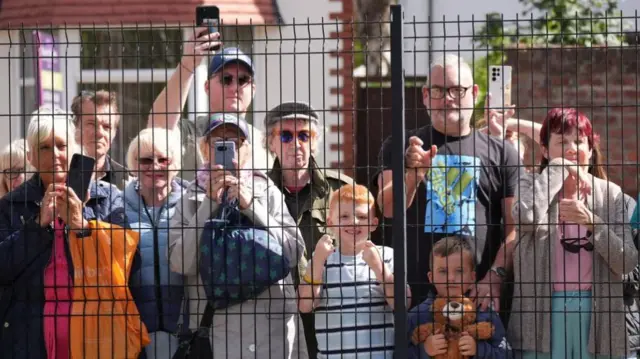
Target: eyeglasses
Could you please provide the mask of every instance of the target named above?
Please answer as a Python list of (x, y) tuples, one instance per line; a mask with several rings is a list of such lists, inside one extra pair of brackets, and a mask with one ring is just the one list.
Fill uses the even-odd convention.
[(80, 96), (84, 98), (84, 97), (88, 97), (92, 98), (95, 97), (95, 92), (93, 91), (88, 90), (84, 90), (80, 92)]
[(579, 253), (581, 249), (583, 249), (588, 252), (592, 252), (594, 249), (594, 244), (589, 241), (585, 238), (562, 238), (561, 243), (562, 247), (567, 251), (575, 254)]
[(440, 99), (444, 98), (446, 93), (453, 99), (457, 99), (461, 98), (465, 96), (467, 92), (471, 87), (460, 87), (462, 86), (449, 87), (447, 88), (435, 86), (428, 88), (429, 96), (434, 99)]
[(296, 138), (302, 143), (308, 143), (314, 135), (311, 131), (303, 130), (296, 133), (288, 130), (280, 131), (280, 138), (282, 143), (290, 143)]
[(156, 163), (162, 166), (166, 166), (170, 164), (171, 162), (172, 161), (168, 158), (164, 157), (145, 157), (139, 159), (139, 164), (143, 166), (150, 166), (155, 164)]
[(211, 146), (215, 146), (217, 141), (218, 142), (222, 142), (227, 141), (236, 143), (236, 147), (239, 147), (243, 145), (246, 140), (245, 138), (223, 137), (210, 137), (209, 140), (209, 145)]
[[(236, 78), (235, 76), (228, 74), (226, 74), (222, 76), (221, 75), (220, 80), (221, 84), (226, 87), (231, 86)], [(237, 81), (238, 87), (243, 87), (250, 83), (251, 83), (252, 79), (251, 76), (244, 74), (245, 75), (241, 75), (237, 76)]]
[(25, 174), (25, 168), (10, 168), (2, 171), (3, 174), (11, 180), (14, 180)]

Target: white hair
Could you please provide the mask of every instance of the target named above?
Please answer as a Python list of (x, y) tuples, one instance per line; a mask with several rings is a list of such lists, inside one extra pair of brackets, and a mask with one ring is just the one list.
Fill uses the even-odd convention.
[(451, 53), (446, 53), (435, 58), (432, 62), (430, 66), (430, 73), (436, 68), (456, 67), (459, 68), (459, 76), (461, 76), (463, 72), (467, 72), (473, 82), (473, 71), (471, 67), (466, 60), (461, 57)]
[(9, 188), (7, 186), (5, 175), (2, 171), (16, 167), (20, 167), (24, 168), (25, 178), (34, 170), (30, 166), (27, 160), (27, 156), (24, 139), (19, 139), (13, 141), (0, 151), (0, 196), (1, 196), (9, 192)]
[(68, 143), (68, 147), (71, 153), (75, 153), (80, 151), (80, 147), (76, 143), (74, 136), (75, 132), (75, 127), (72, 122), (70, 116), (65, 112), (56, 108), (42, 107), (32, 113), (26, 135), (26, 139), (29, 149), (35, 154), (39, 148), (39, 144), (47, 140), (53, 135), (55, 131), (59, 131), (57, 136), (66, 139)]
[(128, 167), (136, 172), (139, 168), (139, 163), (140, 153), (149, 154), (160, 154), (167, 157), (171, 160), (170, 169), (180, 169), (182, 166), (182, 145), (180, 139), (180, 134), (173, 130), (168, 130), (164, 128), (146, 128), (141, 131), (131, 142), (128, 148), (126, 159)]

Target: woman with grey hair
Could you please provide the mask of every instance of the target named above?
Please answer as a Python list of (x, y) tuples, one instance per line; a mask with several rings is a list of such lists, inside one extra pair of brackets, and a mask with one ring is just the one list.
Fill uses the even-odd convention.
[(183, 278), (180, 274), (171, 272), (166, 254), (168, 245), (169, 223), (176, 212), (176, 207), (188, 184), (177, 176), (181, 163), (182, 151), (179, 133), (161, 128), (148, 128), (142, 130), (130, 143), (127, 153), (127, 165), (135, 174), (135, 178), (127, 185), (122, 194), (128, 220), (132, 229), (140, 234), (139, 248), (141, 257), (140, 272), (130, 279), (130, 286), (143, 322), (149, 331), (151, 342), (145, 349), (146, 359), (163, 358), (171, 359), (178, 346), (177, 334), (183, 290)]
[[(20, 186), (0, 200), (0, 284), (3, 288), (0, 297), (0, 313), (4, 329), (0, 334), (0, 351), (3, 357), (21, 359), (69, 358), (72, 340), (78, 340), (77, 335), (71, 335), (70, 330), (72, 291), (76, 274), (82, 282), (82, 274), (75, 273), (70, 251), (69, 238), (93, 238), (90, 221), (98, 220), (124, 227), (126, 222), (122, 201), (117, 198), (117, 192), (102, 183), (92, 182), (88, 193), (76, 193), (65, 185), (72, 155), (80, 152), (80, 147), (75, 143), (73, 135), (75, 128), (66, 116), (47, 109), (41, 109), (32, 116), (27, 132), (28, 157), (35, 170), (34, 175)], [(132, 274), (138, 260), (134, 256)]]
[(15, 189), (23, 183), (31, 171), (27, 158), (24, 139), (19, 139), (14, 141), (13, 141), (0, 152), (0, 197)]
[[(190, 314), (188, 328), (195, 332), (202, 327), (207, 330), (210, 347), (196, 357), (201, 358), (208, 356), (227, 359), (251, 357), (294, 358), (307, 359), (307, 352), (300, 342), (304, 340), (300, 329), (296, 295), (290, 274), (279, 280), (254, 297), (230, 305), (224, 308), (213, 308), (212, 301), (208, 301), (207, 284), (203, 279), (203, 268), (202, 237), (208, 222), (217, 218), (227, 202), (237, 203), (237, 208), (248, 223), (247, 227), (268, 231), (269, 237), (282, 248), (282, 253), (291, 267), (295, 267), (302, 256), (304, 246), (296, 225), (283, 202), (282, 194), (266, 175), (252, 166), (252, 149), (248, 128), (245, 121), (229, 114), (214, 114), (198, 145), (203, 161), (210, 164), (200, 172), (196, 181), (190, 185), (184, 197), (178, 203), (170, 228), (169, 260), (172, 270), (184, 275), (187, 288), (185, 300)], [(219, 141), (234, 142), (236, 150), (233, 162), (233, 170), (214, 164)], [(217, 256), (223, 256), (225, 261), (233, 260), (232, 256), (226, 256), (222, 253), (213, 253)]]

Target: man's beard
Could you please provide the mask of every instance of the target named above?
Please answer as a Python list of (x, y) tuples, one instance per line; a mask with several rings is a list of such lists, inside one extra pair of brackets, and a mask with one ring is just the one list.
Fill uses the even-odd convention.
[(449, 108), (447, 109), (431, 110), (429, 113), (432, 124), (441, 131), (450, 132), (448, 131), (457, 132), (461, 132), (465, 128), (470, 125), (470, 121), (472, 114), (468, 114), (460, 108)]

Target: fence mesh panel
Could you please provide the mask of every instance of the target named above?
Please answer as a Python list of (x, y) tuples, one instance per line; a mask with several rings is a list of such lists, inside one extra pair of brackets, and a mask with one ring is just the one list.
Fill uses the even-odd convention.
[(0, 156), (0, 309), (2, 358), (323, 358), (514, 357), (635, 357), (640, 345), (639, 280), (636, 201), (638, 194), (638, 16), (588, 14), (529, 16), (507, 14), (419, 21), (394, 4), (377, 18), (362, 13), (350, 20), (317, 18), (265, 25), (221, 21), (215, 33), (191, 25), (12, 26), (0, 44), (6, 73)]

